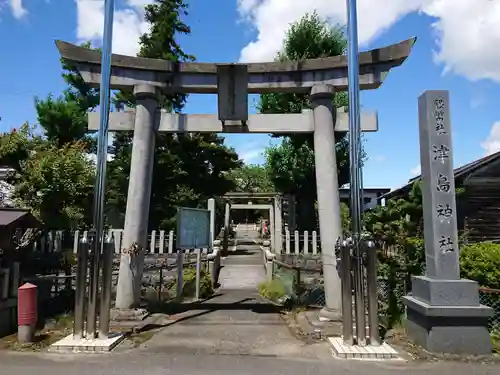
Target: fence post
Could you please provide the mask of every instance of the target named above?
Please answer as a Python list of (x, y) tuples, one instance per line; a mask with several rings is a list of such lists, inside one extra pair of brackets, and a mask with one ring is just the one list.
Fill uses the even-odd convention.
[(201, 249), (195, 249), (196, 255), (196, 300), (200, 300), (200, 292), (201, 272)]
[(151, 234), (150, 251), (151, 254), (154, 255), (156, 251), (156, 230), (152, 230)]
[(164, 253), (165, 241), (165, 232), (164, 230), (160, 230), (159, 239), (160, 243), (159, 244), (159, 254), (163, 254)]
[(109, 234), (105, 239), (103, 247), (102, 272), (102, 285), (100, 303), (99, 326), (99, 338), (103, 339), (107, 339), (109, 336), (110, 312), (111, 306), (112, 282), (112, 269), (114, 245), (112, 237)]
[(168, 253), (171, 254), (173, 253), (174, 234), (174, 232), (173, 231), (169, 231), (168, 246)]
[(75, 312), (73, 328), (73, 335), (75, 339), (83, 339), (84, 329), (86, 295), (87, 275), (87, 263), (88, 257), (89, 245), (86, 235), (78, 242), (77, 257), (76, 282), (75, 289)]
[(263, 241), (263, 249), (265, 265), (267, 278), (270, 282), (273, 278), (273, 261), (267, 258), (267, 254), (270, 252), (270, 248), (271, 242), (267, 240)]
[(373, 346), (379, 346), (380, 344), (378, 313), (377, 277), (376, 259), (377, 255), (377, 251), (373, 241), (366, 241), (365, 245), (367, 253), (367, 263), (366, 267), (367, 281), (368, 307), (369, 337), (369, 343)]
[(300, 271), (301, 273), (300, 267), (296, 266), (294, 268), (296, 272), (296, 281), (295, 279), (296, 285), (296, 289), (295, 293), (297, 297), (297, 301), (300, 301), (301, 291), (301, 278)]
[(300, 238), (298, 230), (294, 231), (294, 245), (295, 255), (299, 255), (300, 253)]
[(313, 255), (317, 255), (317, 233), (318, 232), (314, 231), (312, 233), (312, 253)]
[(287, 227), (287, 229), (285, 229), (285, 252), (286, 254), (290, 254), (290, 232)]
[(215, 255), (214, 259), (212, 263), (212, 268), (211, 272), (212, 278), (212, 284), (213, 288), (217, 288), (218, 286), (218, 282), (221, 263), (221, 247), (220, 249), (221, 241), (219, 240), (214, 240), (213, 243), (213, 251)]
[(160, 263), (159, 275), (159, 279), (158, 296), (158, 302), (161, 302), (162, 300), (162, 296), (163, 278), (163, 262)]
[(78, 253), (79, 241), (79, 230), (75, 230), (74, 233), (73, 249), (73, 253), (76, 254)]
[(180, 301), (182, 299), (183, 285), (183, 250), (178, 249), (180, 250), (177, 250), (177, 282), (176, 299)]

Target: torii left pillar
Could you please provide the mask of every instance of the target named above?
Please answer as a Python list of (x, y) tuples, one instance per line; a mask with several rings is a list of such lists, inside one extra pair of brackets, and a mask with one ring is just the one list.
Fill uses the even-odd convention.
[(152, 183), (155, 140), (155, 116), (157, 108), (156, 91), (155, 87), (148, 85), (137, 85), (133, 87), (136, 100), (136, 111), (131, 162), (123, 240), (116, 299), (116, 309), (130, 309), (135, 307), (139, 304), (144, 258), (144, 251), (147, 247), (147, 234)]

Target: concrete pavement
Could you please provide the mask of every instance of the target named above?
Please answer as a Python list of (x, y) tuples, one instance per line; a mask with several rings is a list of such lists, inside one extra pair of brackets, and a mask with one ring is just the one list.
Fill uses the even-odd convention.
[(497, 375), (500, 370), (499, 365), (476, 364), (455, 362), (419, 363), (372, 362), (337, 360), (333, 358), (315, 359), (225, 355), (192, 355), (169, 353), (151, 353), (142, 350), (133, 352), (97, 355), (74, 355), (36, 354), (0, 354), (0, 374), (27, 375), (143, 375), (177, 374), (182, 375), (271, 375), (330, 375), (334, 374), (381, 375), (403, 374), (408, 375)]

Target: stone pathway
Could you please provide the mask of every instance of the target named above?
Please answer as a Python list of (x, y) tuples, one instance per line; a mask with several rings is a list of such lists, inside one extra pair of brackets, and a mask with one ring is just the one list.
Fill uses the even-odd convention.
[(257, 285), (265, 279), (265, 274), (260, 246), (254, 242), (255, 232), (246, 237), (239, 233), (237, 249), (224, 259), (219, 281), (221, 286), (214, 298), (201, 303), (186, 306), (187, 310), (173, 317), (176, 321), (163, 329), (144, 345), (149, 353), (203, 354), (294, 357), (313, 352), (304, 350), (305, 344), (294, 337), (280, 316), (279, 308), (262, 299), (257, 292)]
[(222, 291), (212, 299), (190, 307), (189, 311), (181, 313), (174, 317), (176, 321), (164, 328), (145, 344), (143, 349), (151, 353), (189, 354), (200, 355), (229, 355), (291, 357), (297, 356), (304, 352), (304, 344), (293, 336), (279, 314), (279, 310), (274, 306), (262, 300), (257, 293), (243, 290)]
[(219, 277), (219, 281), (222, 291), (229, 290), (244, 290), (255, 291), (258, 285), (265, 280), (266, 275), (263, 263), (262, 252), (257, 242), (258, 238), (258, 232), (254, 231), (242, 230), (237, 229), (235, 238), (237, 245), (233, 251), (230, 251), (228, 256), (222, 260), (222, 267)]

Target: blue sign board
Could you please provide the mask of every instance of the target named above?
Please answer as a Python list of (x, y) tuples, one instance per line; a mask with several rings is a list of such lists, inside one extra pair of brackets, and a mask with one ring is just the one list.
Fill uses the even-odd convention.
[(210, 211), (205, 209), (190, 208), (182, 207), (178, 209), (177, 220), (177, 230), (176, 249), (194, 249), (209, 248), (211, 247), (210, 240)]

